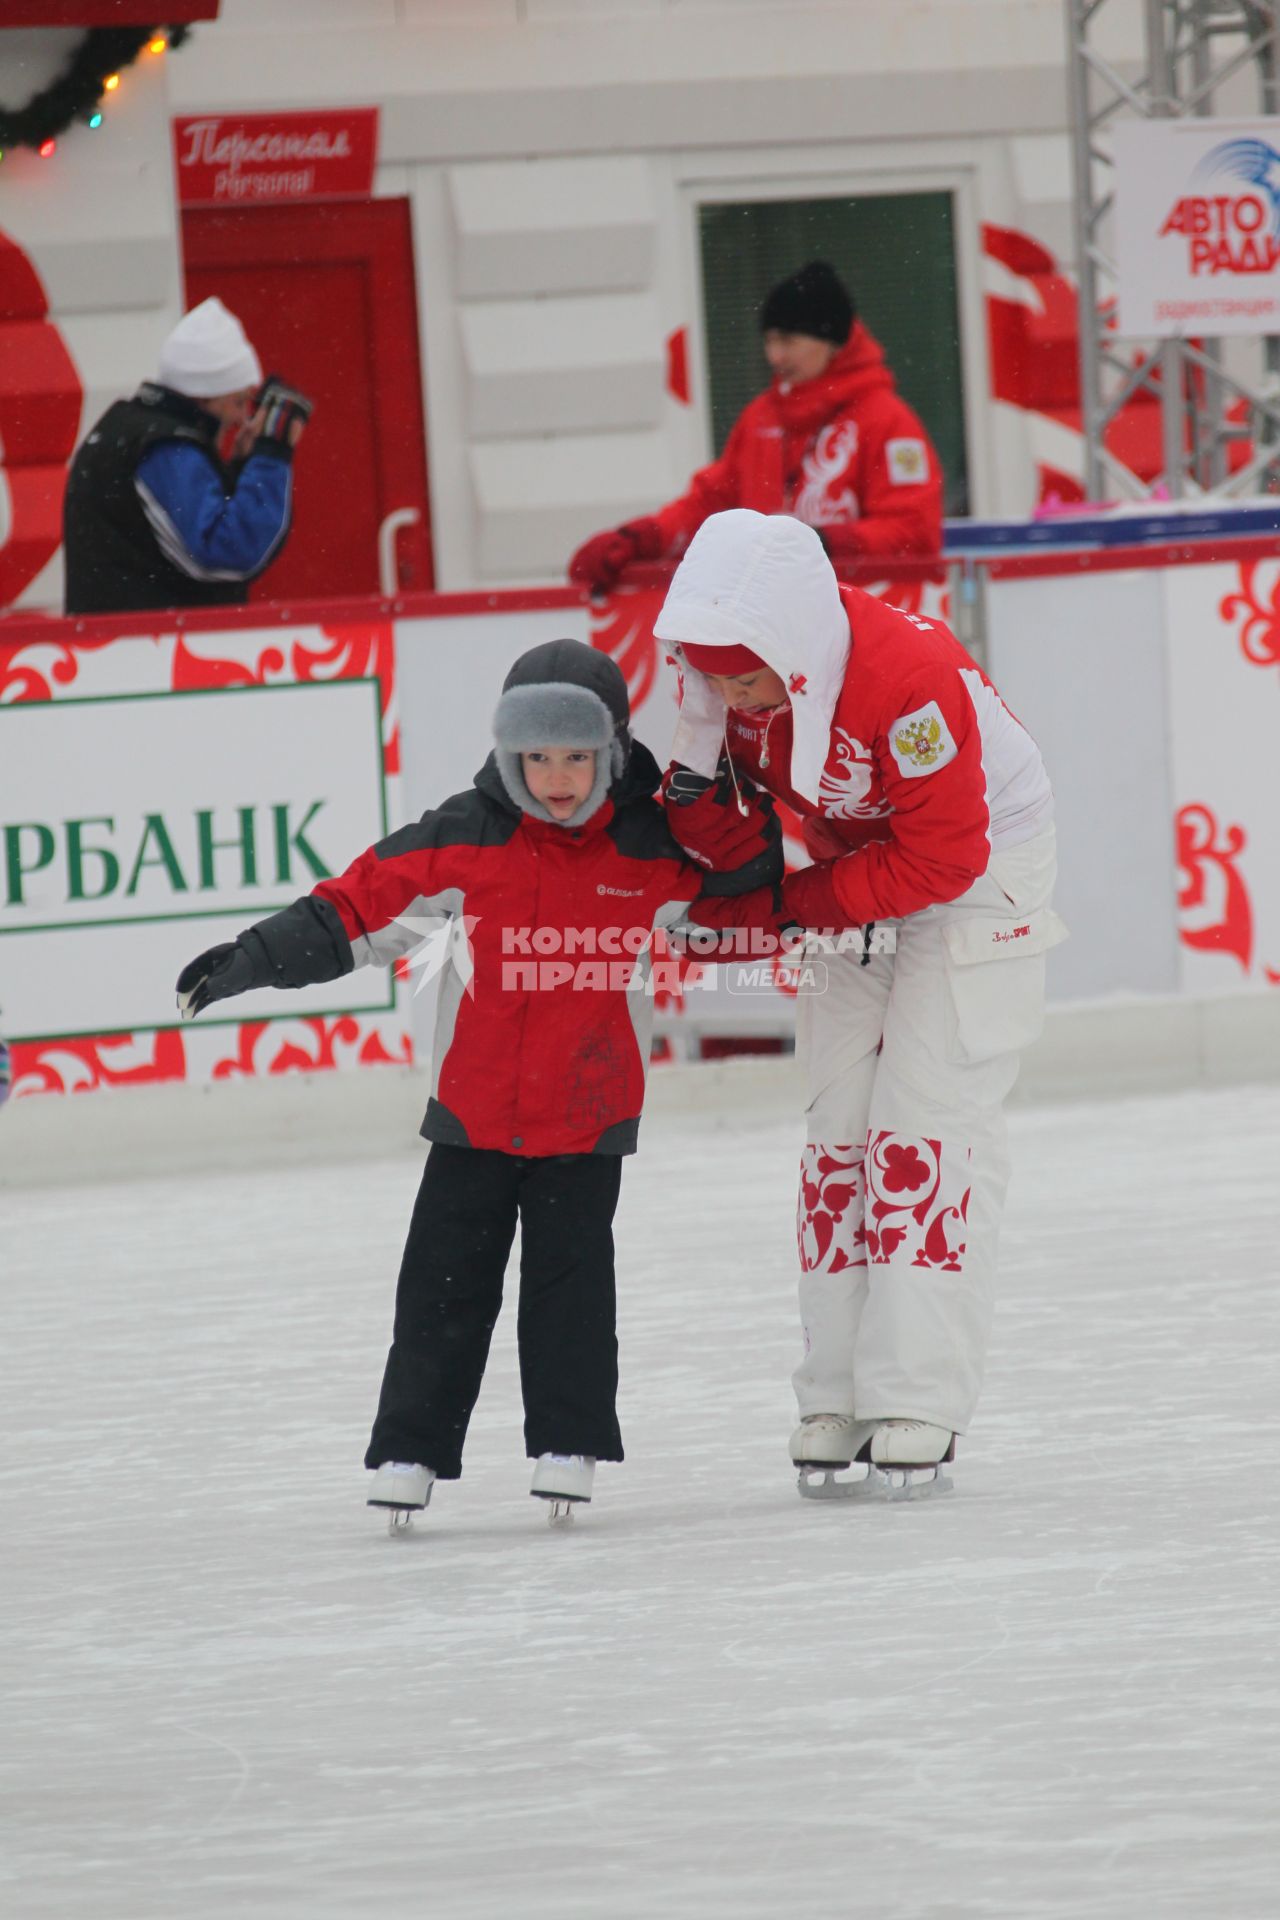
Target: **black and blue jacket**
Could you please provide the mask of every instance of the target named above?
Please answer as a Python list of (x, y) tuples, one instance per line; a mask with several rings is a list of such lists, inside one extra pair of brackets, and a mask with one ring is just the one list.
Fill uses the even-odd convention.
[(216, 454), (219, 421), (195, 400), (149, 382), (131, 399), (112, 404), (78, 449), (70, 471), (64, 505), (66, 613), (82, 614), (243, 603), (249, 584), (278, 553), (289, 530), (291, 514), (291, 449), (273, 441), (260, 441), (247, 459), (230, 468)]

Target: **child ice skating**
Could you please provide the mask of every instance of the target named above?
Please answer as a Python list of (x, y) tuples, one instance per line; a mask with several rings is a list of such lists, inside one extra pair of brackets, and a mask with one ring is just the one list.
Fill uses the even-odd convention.
[(511, 668), (494, 718), (495, 747), (472, 786), (362, 854), (343, 875), (190, 963), (178, 978), (179, 1005), (192, 1017), (212, 1002), (262, 986), (297, 987), (342, 976), (360, 964), (389, 965), (421, 942), (424, 922), (452, 920), (457, 941), (439, 987), (431, 1093), (422, 1133), (431, 1145), (400, 1268), (393, 1337), (365, 1463), (374, 1473), (368, 1504), (388, 1509), (393, 1529), (428, 1504), (434, 1482), (460, 1477), (463, 1444), (484, 1371), (518, 1219), (522, 1229), (518, 1343), (527, 1454), (536, 1462), (531, 1492), (552, 1502), (553, 1518), (590, 1499), (596, 1461), (620, 1461), (613, 1226), (623, 1156), (635, 1150), (644, 1091), (652, 1001), (646, 990), (647, 948), (654, 931), (691, 920), (705, 927), (769, 924), (782, 871), (780, 835), (767, 802), (729, 808), (708, 780), (688, 811), (715, 843), (721, 874), (705, 877), (672, 840), (658, 799), (659, 769), (647, 749), (630, 737), (627, 685), (613, 660), (572, 639), (536, 646)]

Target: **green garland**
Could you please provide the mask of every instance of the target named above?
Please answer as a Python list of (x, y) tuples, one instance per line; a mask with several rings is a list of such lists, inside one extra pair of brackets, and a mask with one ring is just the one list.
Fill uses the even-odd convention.
[[(97, 109), (105, 91), (106, 79), (130, 66), (160, 29), (102, 28), (88, 30), (61, 76), (18, 110), (0, 107), (0, 154), (12, 147), (24, 146), (37, 149), (66, 130), (77, 119), (86, 119)], [(170, 50), (179, 47), (190, 34), (189, 26), (176, 26), (165, 30)]]

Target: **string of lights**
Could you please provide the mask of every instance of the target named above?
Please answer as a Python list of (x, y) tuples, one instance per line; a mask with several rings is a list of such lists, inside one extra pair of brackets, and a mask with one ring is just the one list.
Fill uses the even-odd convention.
[(0, 161), (15, 147), (29, 147), (46, 160), (54, 155), (59, 137), (78, 122), (93, 131), (103, 126), (104, 108), (120, 90), (124, 73), (143, 55), (158, 56), (180, 47), (190, 34), (190, 26), (179, 25), (170, 27), (92, 29), (87, 32), (60, 76), (18, 109), (0, 106)]

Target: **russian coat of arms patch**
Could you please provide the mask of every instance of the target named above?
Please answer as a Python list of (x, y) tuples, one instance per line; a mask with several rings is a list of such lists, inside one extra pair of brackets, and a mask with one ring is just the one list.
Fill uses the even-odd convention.
[(931, 773), (956, 753), (937, 702), (929, 702), (926, 706), (901, 717), (891, 728), (889, 738), (892, 753), (900, 772), (906, 777), (917, 777)]

